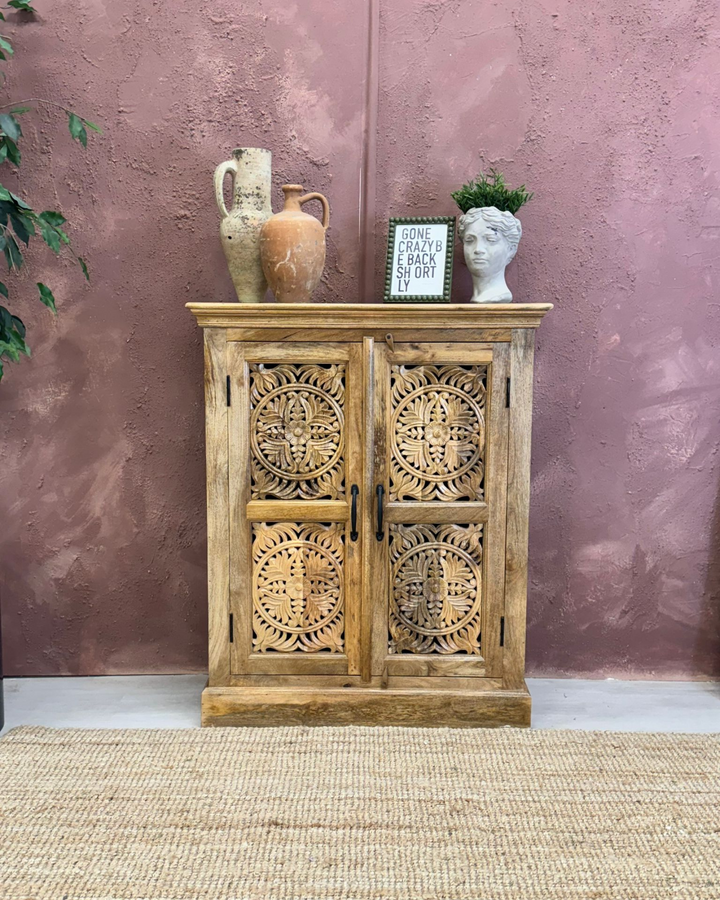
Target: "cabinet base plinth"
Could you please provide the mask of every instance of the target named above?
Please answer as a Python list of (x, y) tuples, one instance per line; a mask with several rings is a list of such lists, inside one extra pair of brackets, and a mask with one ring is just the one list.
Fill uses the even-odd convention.
[(354, 725), (373, 726), (446, 727), (529, 727), (531, 718), (531, 699), (528, 689), (487, 691), (434, 691), (418, 689), (408, 690), (372, 688), (270, 688), (254, 687), (206, 687), (202, 696), (202, 726), (282, 726), (287, 725), (332, 726)]

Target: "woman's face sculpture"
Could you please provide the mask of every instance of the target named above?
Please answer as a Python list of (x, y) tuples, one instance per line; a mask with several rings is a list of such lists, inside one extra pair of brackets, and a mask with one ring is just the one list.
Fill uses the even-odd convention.
[(465, 261), (472, 276), (489, 279), (505, 270), (513, 255), (510, 245), (505, 236), (498, 228), (480, 217), (466, 226), (463, 238), (463, 244)]

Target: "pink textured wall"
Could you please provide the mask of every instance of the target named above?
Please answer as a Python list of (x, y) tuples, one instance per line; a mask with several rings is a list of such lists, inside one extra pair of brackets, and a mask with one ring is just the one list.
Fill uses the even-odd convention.
[[(329, 194), (332, 208), (328, 264), (318, 299), (356, 301), (374, 228), (375, 299), (381, 278), (388, 215), (454, 213), (449, 191), (484, 165), (497, 164), (513, 182), (526, 181), (537, 197), (521, 213), (525, 233), (509, 279), (518, 300), (556, 303), (538, 335), (534, 444), (528, 653), (531, 672), (682, 676), (720, 675), (720, 520), (716, 458), (720, 441), (720, 305), (717, 301), (720, 227), (720, 15), (713, 0), (602, 0), (594, 5), (562, 0), (379, 0), (379, 22), (365, 4), (263, 0), (37, 3), (45, 17), (29, 24), (10, 23), (18, 55), (7, 67), (10, 95), (60, 98), (106, 128), (85, 153), (64, 135), (64, 123), (42, 113), (26, 128), (24, 191), (63, 210), (94, 275), (86, 288), (76, 272), (37, 252), (35, 268), (11, 287), (16, 294), (45, 279), (60, 298), (57, 321), (33, 300), (24, 307), (35, 358), (12, 371), (0, 387), (0, 566), (8, 674), (193, 671), (205, 666), (204, 484), (200, 339), (184, 302), (234, 298), (219, 244), (210, 175), (233, 146), (265, 146), (273, 149), (276, 192), (286, 179)], [(468, 275), (458, 260), (455, 276), (456, 300), (468, 295)]]

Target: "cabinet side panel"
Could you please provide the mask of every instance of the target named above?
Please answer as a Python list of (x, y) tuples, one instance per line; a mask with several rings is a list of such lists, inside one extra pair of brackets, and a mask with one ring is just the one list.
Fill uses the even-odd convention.
[(528, 527), (529, 505), (534, 343), (534, 331), (527, 329), (516, 329), (511, 344), (507, 517), (506, 548), (505, 617), (503, 664), (504, 684), (505, 688), (522, 688), (524, 681), (527, 586), (528, 568)]
[(508, 460), (508, 423), (507, 390), (510, 367), (510, 344), (499, 344), (495, 346), (489, 390), (489, 432), (486, 462), (486, 495), (488, 499), (489, 515), (487, 526), (487, 544), (484, 558), (485, 592), (486, 599), (483, 626), (483, 654), (486, 660), (488, 673), (497, 677), (502, 677), (501, 618), (504, 614)]
[(230, 660), (228, 635), (229, 607), (229, 524), (228, 501), (228, 447), (226, 378), (227, 374), (225, 328), (206, 328), (204, 332), (205, 368), (206, 436), (208, 576), (209, 650), (209, 682), (211, 686), (228, 684), (230, 676)]

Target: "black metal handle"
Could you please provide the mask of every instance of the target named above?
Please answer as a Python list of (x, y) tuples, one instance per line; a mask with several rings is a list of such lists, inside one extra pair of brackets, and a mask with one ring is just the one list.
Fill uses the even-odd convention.
[(351, 526), (350, 537), (351, 541), (357, 541), (358, 537), (357, 526), (357, 501), (359, 490), (358, 485), (354, 484), (351, 487)]
[(378, 484), (376, 488), (377, 504), (377, 525), (376, 538), (378, 541), (382, 541), (384, 537), (383, 520), (383, 503), (384, 489), (383, 485)]

